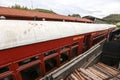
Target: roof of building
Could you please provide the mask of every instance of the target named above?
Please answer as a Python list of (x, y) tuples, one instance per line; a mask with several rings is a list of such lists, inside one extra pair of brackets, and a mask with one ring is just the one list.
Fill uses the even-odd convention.
[(97, 17), (91, 16), (85, 16), (82, 18), (84, 18), (94, 21), (96, 19), (104, 21), (105, 20)]
[(92, 16), (85, 16), (82, 18), (85, 18), (90, 20), (94, 22), (95, 23), (102, 24), (106, 24), (107, 23), (106, 20), (96, 17)]
[(115, 27), (114, 25), (100, 24), (83, 23), (72, 22), (68, 22), (52, 21), (32, 21), (16, 20), (0, 20), (0, 50), (9, 48), (13, 48), (14, 47), (26, 45), (35, 43), (47, 41), (57, 39), (73, 36), (87, 33), (92, 32), (103, 30), (109, 29), (110, 28)]
[(81, 22), (86, 22), (91, 23), (92, 21), (88, 19), (83, 18), (79, 18), (75, 17), (67, 16), (55, 14), (53, 14), (41, 12), (31, 10), (27, 10), (17, 9), (5, 7), (0, 7), (0, 16), (11, 17), (15, 18), (15, 17), (19, 18), (17, 17), (21, 17), (25, 19), (28, 18), (32, 18), (32, 20), (35, 16), (36, 17), (40, 19), (44, 19), (43, 18), (51, 20), (59, 20), (57, 21), (62, 20), (63, 21), (64, 20), (68, 21)]

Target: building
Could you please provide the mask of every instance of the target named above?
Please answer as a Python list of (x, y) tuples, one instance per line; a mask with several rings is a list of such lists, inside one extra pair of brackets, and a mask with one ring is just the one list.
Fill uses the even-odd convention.
[(11, 8), (5, 7), (0, 7), (0, 16), (4, 16), (7, 20), (39, 20), (54, 21), (64, 21), (77, 22), (92, 23), (92, 21), (88, 19), (83, 18), (79, 18), (67, 16), (55, 14), (53, 14), (41, 12), (30, 10), (24, 10)]
[(105, 24), (106, 23), (104, 19), (96, 18), (98, 17), (89, 16), (86, 16), (82, 17), (90, 20), (91, 20), (95, 23), (99, 23), (97, 24), (101, 23), (99, 24)]

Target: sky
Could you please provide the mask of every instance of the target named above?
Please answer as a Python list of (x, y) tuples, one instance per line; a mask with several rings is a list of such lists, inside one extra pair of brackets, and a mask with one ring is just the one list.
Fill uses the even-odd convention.
[(17, 4), (22, 6), (26, 6), (26, 7), (34, 9), (37, 8), (52, 10), (57, 13), (63, 15), (79, 14), (79, 15), (83, 17), (83, 16), (87, 16), (89, 15), (94, 16), (100, 18), (102, 18), (111, 14), (120, 14), (120, 0), (0, 0), (0, 6), (10, 7), (11, 6)]

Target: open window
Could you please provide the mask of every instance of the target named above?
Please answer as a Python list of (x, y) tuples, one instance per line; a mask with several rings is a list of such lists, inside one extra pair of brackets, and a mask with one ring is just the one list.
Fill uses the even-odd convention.
[(78, 42), (73, 44), (72, 45), (71, 50), (72, 48), (71, 52), (71, 56), (74, 57), (78, 55), (78, 46), (79, 46)]
[(9, 69), (7, 65), (6, 67), (4, 67), (0, 68), (0, 74), (5, 72), (9, 71)]
[(102, 35), (95, 36), (93, 39), (92, 45), (94, 45), (98, 43), (105, 38), (105, 34), (100, 34)]
[(84, 37), (83, 46), (83, 52), (89, 49), (90, 45), (90, 39), (91, 35), (87, 35)]
[(66, 47), (62, 47), (60, 53), (60, 63), (62, 63), (66, 62), (69, 58), (70, 50), (69, 46), (64, 46)]
[(44, 55), (45, 57), (53, 54), (57, 53), (57, 50), (53, 50), (51, 51), (50, 51), (46, 53), (44, 53)]
[(21, 71), (20, 71), (22, 79), (23, 80), (34, 80), (40, 76), (41, 75), (40, 70), (40, 64), (35, 64), (37, 65), (32, 66)]
[(90, 35), (86, 35), (88, 36), (85, 36), (84, 40), (83, 44), (84, 42), (84, 46), (88, 46), (89, 44), (90, 39)]
[(51, 58), (45, 61), (45, 68), (46, 72), (48, 72), (57, 66), (57, 61), (56, 57), (52, 57), (54, 58)]
[(14, 80), (13, 77), (12, 71), (10, 71), (8, 66), (7, 66), (0, 68), (0, 80)]
[(44, 57), (45, 55), (44, 59), (45, 67), (45, 71), (48, 72), (55, 68), (57, 65), (57, 59), (58, 53), (57, 55), (57, 50), (51, 50), (51, 51), (44, 53)]
[(29, 58), (19, 61), (18, 64), (19, 68), (18, 69), (19, 73), (21, 74), (22, 80), (34, 80), (39, 77), (41, 76), (41, 72), (40, 67), (41, 63), (40, 65), (41, 62), (39, 56), (38, 55), (33, 57), (27, 57)]
[(29, 58), (25, 60), (19, 62), (18, 65), (21, 66), (25, 64), (27, 64), (34, 61), (39, 60), (39, 56), (34, 56), (36, 57)]

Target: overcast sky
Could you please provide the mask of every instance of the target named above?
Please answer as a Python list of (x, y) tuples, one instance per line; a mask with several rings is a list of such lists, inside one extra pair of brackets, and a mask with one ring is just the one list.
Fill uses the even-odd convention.
[(0, 0), (0, 6), (11, 6), (15, 4), (19, 4), (19, 5), (28, 7), (29, 8), (34, 8), (32, 9), (36, 8), (47, 9), (52, 10), (57, 13), (60, 14), (64, 15), (75, 14), (80, 14), (81, 16), (85, 16), (90, 15), (101, 18), (106, 16), (110, 14), (119, 14), (120, 12), (120, 0)]

